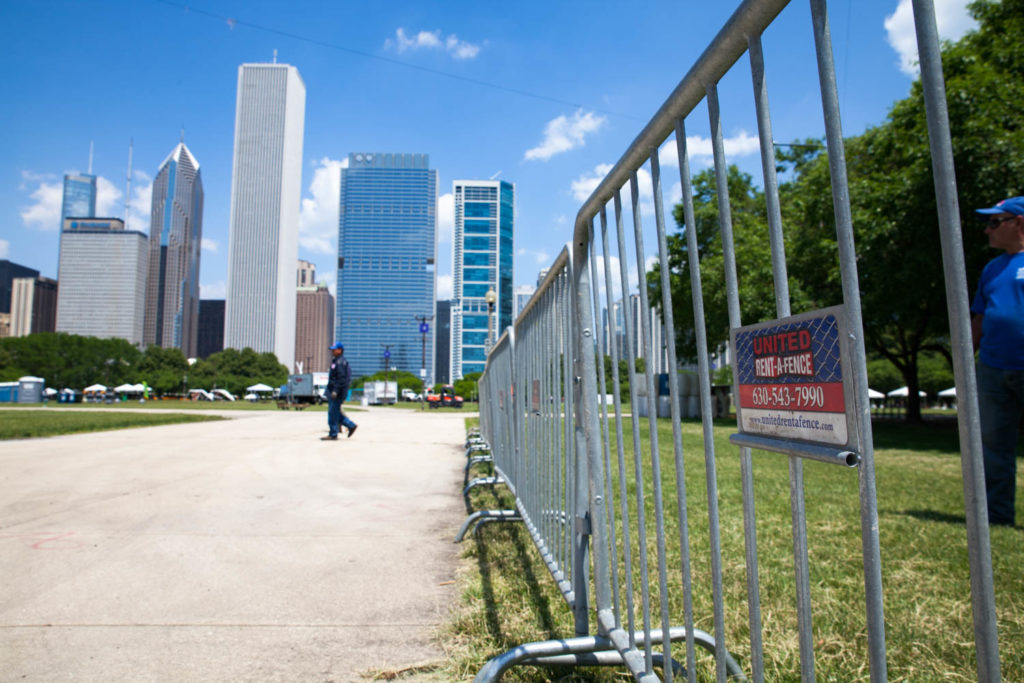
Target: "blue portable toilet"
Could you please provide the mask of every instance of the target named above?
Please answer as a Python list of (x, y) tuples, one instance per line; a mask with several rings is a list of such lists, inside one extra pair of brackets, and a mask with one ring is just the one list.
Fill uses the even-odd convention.
[(0, 382), (0, 403), (12, 403), (17, 402), (19, 386), (19, 382)]
[(41, 403), (43, 399), (43, 392), (45, 385), (45, 379), (30, 376), (20, 377), (18, 382), (19, 386), (18, 390), (17, 403)]

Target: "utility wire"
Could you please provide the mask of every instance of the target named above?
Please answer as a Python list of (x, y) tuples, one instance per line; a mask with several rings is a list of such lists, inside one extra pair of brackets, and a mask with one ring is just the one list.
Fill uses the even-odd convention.
[(582, 104), (474, 78), (370, 53), (333, 43), (222, 15), (189, 5), (169, 0), (153, 0), (155, 2), (180, 9), (187, 13), (193, 13), (224, 22), (230, 27), (241, 26), (365, 58), (374, 60), (488, 88), (552, 103), (570, 106), (577, 109), (584, 109), (624, 119), (639, 120), (637, 116), (591, 107), (586, 107)]

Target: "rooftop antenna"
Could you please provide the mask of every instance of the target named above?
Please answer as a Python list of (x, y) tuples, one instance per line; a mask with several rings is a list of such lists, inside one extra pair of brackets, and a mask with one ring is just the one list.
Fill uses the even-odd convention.
[(503, 172), (500, 170), (494, 174), (490, 177), (490, 180), (495, 180), (500, 177), (500, 176)]
[(180, 138), (180, 142), (184, 144), (185, 130), (184, 123), (183, 125), (182, 123)]
[(94, 151), (94, 142), (90, 140), (90, 146), (88, 168), (88, 174), (90, 175), (92, 174)]
[(128, 230), (129, 214), (130, 191), (131, 183), (132, 162), (133, 148), (133, 139), (130, 139), (128, 163), (128, 170), (126, 180), (125, 202), (124, 211), (124, 218), (125, 230)]
[(273, 63), (276, 64), (277, 62), (277, 57), (278, 53), (277, 49), (274, 49), (273, 52)]

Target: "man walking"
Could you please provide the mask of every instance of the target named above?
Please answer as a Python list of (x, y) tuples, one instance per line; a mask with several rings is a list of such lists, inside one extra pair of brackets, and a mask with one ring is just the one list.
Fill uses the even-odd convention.
[(972, 335), (975, 349), (980, 349), (977, 371), (978, 388), (989, 524), (1014, 526), (1015, 520), (1016, 455), (1021, 417), (1024, 412), (1024, 196), (1007, 198), (990, 208), (976, 210), (988, 218), (985, 230), (990, 247), (1006, 252), (988, 263), (983, 270), (972, 306)]
[(347, 428), (347, 436), (351, 437), (358, 426), (342, 412), (342, 405), (347, 396), (351, 379), (351, 370), (347, 360), (343, 357), (344, 347), (340, 342), (336, 341), (329, 347), (332, 353), (332, 360), (328, 376), (328, 382), (326, 390), (328, 399), (328, 420), (329, 434), (320, 440), (336, 440), (341, 426)]

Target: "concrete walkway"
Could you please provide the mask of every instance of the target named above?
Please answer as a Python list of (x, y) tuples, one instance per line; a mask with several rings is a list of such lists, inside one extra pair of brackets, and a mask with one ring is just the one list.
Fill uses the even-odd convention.
[(433, 637), (455, 595), (454, 577), (459, 548), (451, 542), (465, 513), (460, 496), (466, 415), (373, 408), (351, 415), (360, 425), (353, 438), (324, 443), (327, 416), (322, 412), (234, 412), (230, 421), (165, 426), (0, 443), (0, 681), (362, 681), (370, 673), (444, 659)]

